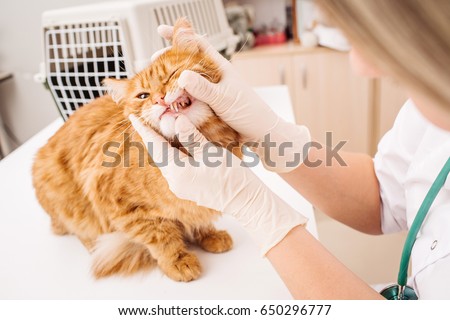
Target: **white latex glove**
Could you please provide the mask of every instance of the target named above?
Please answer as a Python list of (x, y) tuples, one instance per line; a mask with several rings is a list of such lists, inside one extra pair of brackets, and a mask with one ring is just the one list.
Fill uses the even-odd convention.
[[(278, 173), (291, 171), (300, 165), (306, 156), (308, 144), (311, 140), (309, 131), (307, 127), (290, 123), (280, 118), (254, 91), (250, 86), (243, 81), (229, 61), (224, 58), (204, 37), (197, 36), (199, 48), (209, 55), (221, 69), (223, 73), (222, 80), (216, 84), (210, 82), (202, 76), (190, 70), (183, 71), (178, 80), (178, 85), (194, 97), (208, 104), (215, 112), (221, 118), (241, 135), (244, 141), (258, 144), (257, 148), (252, 148), (260, 157), (267, 169)], [(170, 41), (173, 33), (173, 26), (162, 25), (157, 29), (161, 36)], [(167, 49), (156, 52), (152, 57), (153, 60)], [(265, 141), (270, 143), (261, 143)], [(273, 146), (268, 148), (269, 144)]]
[[(195, 202), (199, 205), (211, 208), (232, 216), (238, 220), (260, 246), (263, 255), (284, 238), (291, 229), (298, 225), (304, 225), (308, 219), (293, 209), (276, 195), (248, 168), (242, 165), (241, 160), (225, 149), (215, 146), (206, 139), (184, 115), (179, 115), (175, 123), (175, 130), (179, 136), (179, 140), (192, 156), (191, 158), (172, 146), (161, 136), (138, 120), (135, 116), (131, 115), (130, 120), (148, 148), (149, 153), (153, 160), (157, 164), (168, 183), (170, 189), (177, 197)], [(207, 159), (212, 162), (220, 161), (220, 166), (206, 166), (205, 158), (208, 148), (214, 148), (208, 153), (216, 155)], [(216, 156), (217, 147), (223, 151), (222, 155)], [(188, 143), (190, 136), (195, 138)], [(166, 163), (161, 162), (166, 158)]]

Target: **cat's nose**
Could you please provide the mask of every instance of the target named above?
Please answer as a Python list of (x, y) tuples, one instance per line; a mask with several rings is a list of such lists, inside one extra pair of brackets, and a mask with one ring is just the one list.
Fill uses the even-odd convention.
[(165, 96), (161, 96), (157, 98), (156, 101), (157, 104), (168, 107), (168, 106), (165, 101)]

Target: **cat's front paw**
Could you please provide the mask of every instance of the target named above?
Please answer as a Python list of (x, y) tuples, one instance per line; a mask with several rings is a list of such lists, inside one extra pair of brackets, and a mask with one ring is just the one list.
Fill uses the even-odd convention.
[(228, 251), (232, 248), (233, 242), (231, 236), (225, 231), (219, 231), (213, 230), (215, 231), (206, 235), (199, 241), (199, 245), (206, 251), (214, 253), (220, 253)]
[(194, 254), (187, 252), (180, 252), (176, 260), (166, 264), (165, 267), (161, 266), (166, 275), (172, 279), (176, 281), (184, 282), (188, 282), (196, 279), (200, 276), (201, 272), (201, 267), (200, 263), (198, 259)]

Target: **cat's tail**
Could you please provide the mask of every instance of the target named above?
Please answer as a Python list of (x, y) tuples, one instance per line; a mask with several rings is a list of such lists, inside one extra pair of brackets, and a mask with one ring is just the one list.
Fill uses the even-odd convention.
[(96, 242), (95, 248), (92, 254), (93, 257), (92, 270), (93, 275), (97, 278), (106, 277), (114, 274), (129, 275), (146, 269), (150, 269), (157, 264), (150, 254), (150, 252), (143, 245), (131, 242), (125, 235), (119, 232), (113, 232), (115, 233), (104, 234), (99, 237)]

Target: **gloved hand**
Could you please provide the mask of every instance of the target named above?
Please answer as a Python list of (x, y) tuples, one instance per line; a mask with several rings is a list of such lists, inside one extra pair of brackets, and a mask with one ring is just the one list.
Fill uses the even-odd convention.
[[(179, 140), (192, 156), (190, 157), (173, 147), (161, 136), (138, 120), (135, 116), (131, 115), (130, 120), (148, 148), (149, 153), (153, 160), (157, 164), (168, 183), (171, 191), (179, 198), (193, 201), (199, 205), (211, 208), (232, 216), (238, 220), (260, 246), (263, 255), (284, 238), (291, 229), (298, 225), (304, 225), (308, 219), (293, 209), (276, 195), (248, 168), (242, 165), (241, 160), (222, 147), (222, 155), (217, 156), (217, 147), (207, 140), (184, 115), (179, 115), (175, 123), (175, 129)], [(221, 165), (208, 166), (204, 161), (208, 148), (215, 148), (209, 153), (216, 156), (208, 161)], [(167, 159), (164, 165), (163, 159)]]
[[(178, 85), (194, 97), (208, 104), (218, 116), (239, 133), (245, 142), (257, 143), (257, 147), (251, 148), (257, 153), (267, 169), (279, 173), (291, 171), (300, 165), (307, 155), (305, 147), (311, 140), (309, 131), (307, 127), (290, 123), (280, 118), (240, 77), (229, 62), (209, 44), (205, 38), (197, 35), (199, 48), (211, 57), (223, 72), (222, 80), (216, 84), (210, 82), (202, 76), (190, 70), (183, 71), (178, 81)], [(173, 26), (161, 25), (158, 29), (159, 34), (169, 41), (173, 33)], [(152, 59), (160, 55), (164, 49), (153, 55)]]

